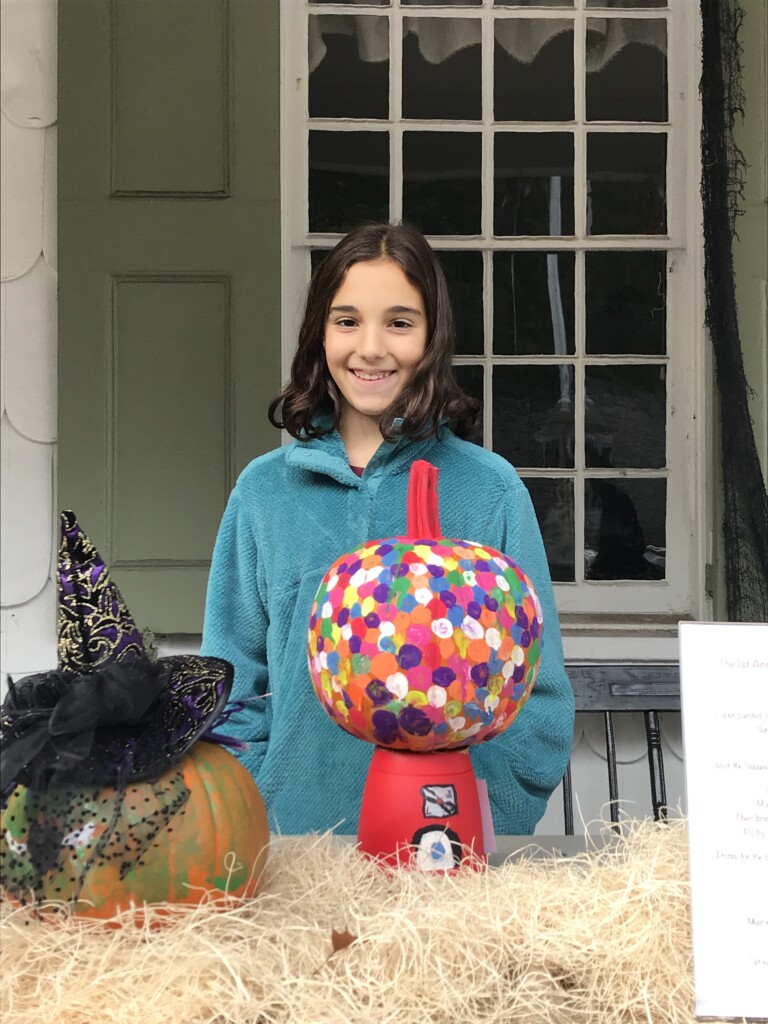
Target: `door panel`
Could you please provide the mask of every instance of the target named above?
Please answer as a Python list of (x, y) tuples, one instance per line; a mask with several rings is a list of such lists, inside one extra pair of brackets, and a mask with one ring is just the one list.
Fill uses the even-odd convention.
[(138, 623), (157, 632), (200, 632), (208, 566), (219, 520), (236, 475), (251, 458), (279, 444), (279, 435), (268, 423), (265, 410), (280, 384), (279, 54), (278, 0), (59, 0), (59, 507), (73, 509), (109, 564)]

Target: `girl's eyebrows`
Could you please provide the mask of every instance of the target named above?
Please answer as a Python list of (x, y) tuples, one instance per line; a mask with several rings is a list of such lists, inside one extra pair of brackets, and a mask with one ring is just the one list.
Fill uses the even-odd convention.
[[(424, 315), (422, 311), (413, 307), (401, 305), (395, 305), (384, 311), (385, 315), (402, 314), (408, 314), (415, 317), (423, 317)], [(359, 312), (357, 308), (351, 305), (335, 305), (328, 308), (330, 313), (337, 313), (358, 314)]]
[(400, 313), (404, 313), (419, 317), (423, 316), (422, 311), (413, 307), (403, 306), (394, 306), (385, 311), (389, 314)]

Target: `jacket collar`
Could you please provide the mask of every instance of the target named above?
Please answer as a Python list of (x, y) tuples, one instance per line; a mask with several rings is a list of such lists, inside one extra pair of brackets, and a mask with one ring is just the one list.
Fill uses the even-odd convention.
[[(288, 464), (329, 476), (344, 484), (357, 487), (362, 486), (362, 480), (350, 468), (345, 447), (337, 430), (333, 430), (322, 437), (292, 442), (288, 447), (286, 458)], [(383, 441), (366, 467), (366, 472), (378, 470), (393, 474), (407, 471), (414, 459), (423, 458), (436, 441), (435, 437), (415, 442), (404, 435), (391, 442)], [(441, 427), (439, 433), (446, 428)]]

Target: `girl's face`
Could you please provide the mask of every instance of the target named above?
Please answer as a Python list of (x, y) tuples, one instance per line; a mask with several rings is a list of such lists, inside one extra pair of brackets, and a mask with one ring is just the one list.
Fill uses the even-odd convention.
[(332, 300), (325, 327), (324, 348), (329, 371), (342, 397), (342, 434), (354, 428), (354, 424), (370, 429), (371, 421), (378, 423), (380, 416), (403, 389), (425, 352), (427, 337), (427, 317), (421, 293), (408, 279), (398, 264), (390, 258), (383, 258), (352, 264)]

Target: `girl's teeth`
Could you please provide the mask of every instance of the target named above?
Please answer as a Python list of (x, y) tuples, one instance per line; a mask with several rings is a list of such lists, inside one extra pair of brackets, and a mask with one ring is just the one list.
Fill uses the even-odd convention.
[(376, 374), (368, 374), (355, 370), (352, 372), (361, 379), (370, 381), (382, 379), (390, 375), (392, 371), (388, 371)]

